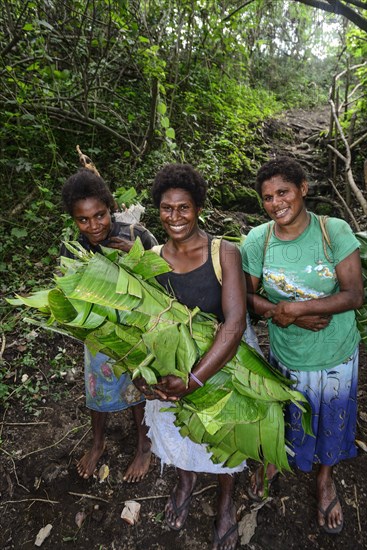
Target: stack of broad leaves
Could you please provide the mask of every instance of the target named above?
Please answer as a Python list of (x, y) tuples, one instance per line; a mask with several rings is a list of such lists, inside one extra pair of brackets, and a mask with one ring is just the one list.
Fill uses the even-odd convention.
[(356, 314), (357, 324), (363, 342), (367, 346), (367, 232), (360, 232), (355, 234), (360, 243), (360, 252), (362, 268), (362, 273), (364, 286), (365, 296), (365, 301), (363, 306), (357, 310)]
[[(133, 378), (143, 376), (149, 384), (155, 384), (160, 376), (173, 374), (187, 381), (189, 372), (201, 356), (211, 347), (217, 327), (215, 318), (196, 309), (190, 310), (167, 294), (153, 277), (170, 269), (167, 263), (152, 251), (145, 251), (138, 239), (128, 254), (105, 248), (104, 255), (87, 252), (77, 243), (67, 245), (77, 259), (61, 258), (63, 276), (55, 276), (55, 288), (36, 293), (27, 298), (21, 297), (9, 301), (15, 305), (24, 304), (38, 309), (41, 314), (38, 324), (74, 337), (84, 342), (93, 353), (102, 352), (115, 360), (114, 369), (116, 375), (129, 371)], [(284, 438), (283, 406), (292, 401), (298, 405), (303, 414), (305, 430), (310, 433), (310, 418), (308, 404), (303, 396), (290, 388), (289, 382), (278, 373), (254, 350), (242, 342), (234, 358), (203, 386), (175, 404), (176, 424), (181, 428), (181, 433), (196, 442), (208, 444), (214, 462), (223, 462), (232, 468), (248, 457), (273, 463), (280, 470), (289, 469)]]

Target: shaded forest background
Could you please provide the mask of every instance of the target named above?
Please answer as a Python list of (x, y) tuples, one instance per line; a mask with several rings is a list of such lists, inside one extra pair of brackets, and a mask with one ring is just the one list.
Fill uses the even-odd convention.
[[(159, 464), (153, 464), (146, 481), (137, 485), (124, 484), (121, 478), (134, 452), (136, 434), (128, 414), (112, 415), (108, 430), (108, 447), (103, 459), (111, 468), (107, 484), (96, 479), (80, 479), (74, 465), (89, 437), (90, 423), (84, 404), (82, 345), (68, 338), (39, 331), (23, 320), (25, 311), (10, 307), (4, 299), (16, 293), (27, 293), (50, 285), (58, 260), (60, 241), (71, 237), (76, 229), (61, 208), (60, 191), (65, 180), (78, 169), (77, 145), (92, 159), (120, 202), (139, 201), (146, 207), (144, 222), (162, 242), (164, 236), (148, 190), (157, 171), (166, 162), (191, 162), (209, 181), (209, 197), (200, 221), (213, 234), (238, 237), (266, 219), (254, 189), (256, 171), (267, 158), (284, 151), (298, 159), (310, 175), (312, 210), (346, 218), (355, 231), (367, 229), (367, 3), (359, 0), (2, 0), (0, 14), (0, 175), (2, 208), (0, 216), (0, 545), (5, 550), (33, 548), (38, 529), (50, 523), (54, 528), (44, 547), (109, 550), (170, 549), (175, 547), (205, 550), (209, 544), (215, 494), (212, 476), (201, 476), (200, 497), (194, 500), (187, 526), (177, 537), (162, 522), (164, 501), (175, 481), (173, 469), (161, 476)], [(247, 523), (249, 513), (258, 525), (249, 547), (253, 550), (292, 548), (366, 548), (366, 438), (367, 416), (366, 351), (361, 345), (358, 432), (359, 457), (338, 465), (338, 490), (343, 502), (346, 526), (340, 538), (327, 538), (316, 525), (316, 505), (311, 494), (312, 474), (284, 477), (273, 496), (256, 515), (247, 496), (248, 476), (244, 472), (236, 486), (236, 511)], [(142, 513), (138, 526), (129, 527), (119, 518), (125, 498), (142, 500)], [(266, 327), (261, 322), (257, 328), (265, 352), (267, 344)], [(82, 510), (86, 519), (82, 528), (75, 521)]]
[[(222, 215), (221, 234), (236, 236), (263, 219), (260, 204), (253, 189), (255, 170), (275, 151), (265, 134), (271, 124), (274, 139), (288, 140), (283, 128), (271, 123), (290, 109), (301, 108), (310, 114), (329, 105), (331, 122), (329, 130), (316, 136), (311, 145), (327, 159), (323, 182), (333, 194), (332, 180), (351, 209), (355, 203), (362, 216), (361, 229), (366, 228), (363, 200), (365, 192), (364, 162), (366, 154), (367, 21), (367, 10), (364, 2), (268, 1), (154, 0), (4, 1), (0, 14), (0, 127), (2, 207), (0, 237), (1, 296), (38, 289), (51, 277), (57, 262), (60, 239), (69, 237), (75, 229), (60, 208), (60, 189), (66, 178), (78, 168), (77, 145), (92, 158), (113, 191), (134, 188), (146, 209), (145, 223), (162, 239), (162, 234), (149, 197), (149, 188), (156, 172), (166, 162), (191, 162), (209, 181), (209, 199), (202, 221), (213, 226), (213, 211), (243, 212), (242, 220)], [(10, 374), (5, 360), (0, 365), (0, 398), (20, 397), (32, 411), (32, 400), (40, 399), (40, 387), (27, 382), (26, 399)], [(20, 314), (2, 304), (3, 351), (7, 335), (16, 329), (28, 333), (30, 329), (20, 323)], [(37, 364), (29, 343), (19, 358), (18, 380), (25, 368)], [(350, 165), (361, 200), (357, 201), (347, 176)]]

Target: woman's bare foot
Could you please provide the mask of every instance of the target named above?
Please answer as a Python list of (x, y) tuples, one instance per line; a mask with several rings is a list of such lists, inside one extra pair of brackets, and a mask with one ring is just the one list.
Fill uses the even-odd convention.
[(123, 480), (129, 483), (133, 483), (140, 482), (148, 473), (151, 460), (151, 444), (148, 438), (147, 441), (141, 449), (138, 448), (134, 458), (127, 469), (123, 477)]
[(340, 502), (337, 496), (336, 488), (333, 480), (331, 476), (323, 476), (319, 474), (317, 480), (317, 492), (318, 512), (317, 517), (319, 526), (329, 533), (338, 533), (342, 530), (344, 521), (343, 514)]
[(93, 444), (91, 449), (85, 452), (81, 459), (77, 463), (77, 470), (79, 474), (82, 478), (87, 479), (92, 476), (96, 468), (98, 461), (104, 452), (106, 447), (105, 442), (101, 445), (97, 445)]

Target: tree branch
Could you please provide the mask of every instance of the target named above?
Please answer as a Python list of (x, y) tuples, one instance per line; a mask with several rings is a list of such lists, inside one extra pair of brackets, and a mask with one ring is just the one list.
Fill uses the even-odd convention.
[(367, 133), (364, 133), (364, 134), (354, 141), (350, 146), (351, 150), (352, 149), (367, 138)]
[(295, 0), (298, 2), (327, 12), (332, 13), (343, 16), (352, 22), (358, 27), (363, 30), (367, 32), (367, 19), (361, 15), (345, 4), (344, 4), (337, 0), (329, 0), (325, 2), (321, 0)]
[[(363, 195), (361, 191), (356, 184), (352, 173), (351, 164), (351, 153), (349, 145), (344, 133), (337, 115), (335, 106), (334, 102), (330, 98), (329, 102), (331, 106), (333, 117), (337, 128), (341, 138), (344, 144), (346, 152), (345, 157), (339, 152), (334, 148), (333, 149), (336, 154), (341, 158), (342, 158), (345, 164), (345, 173), (349, 184), (358, 201), (362, 208), (365, 215), (367, 215), (367, 202)], [(333, 146), (328, 145), (330, 149)]]
[[(294, 0), (297, 2), (329, 13), (333, 13), (344, 17), (352, 22), (358, 27), (366, 32), (367, 32), (367, 18), (363, 16), (346, 4), (350, 4), (362, 9), (367, 9), (367, 3), (356, 0), (350, 1), (345, 4), (337, 0), (329, 0), (325, 1), (321, 0)], [(228, 20), (241, 10), (254, 1), (255, 0), (248, 0), (242, 4), (232, 12), (225, 17), (221, 22), (225, 22)]]
[(349, 207), (337, 188), (333, 181), (330, 179), (328, 180), (331, 186), (333, 187), (334, 191), (342, 203), (344, 207), (348, 213), (356, 229), (356, 231), (361, 231), (361, 229), (358, 223)]
[[(61, 117), (67, 118), (76, 122), (81, 122), (101, 129), (117, 138), (118, 140), (128, 144), (132, 150), (135, 154), (139, 154), (140, 151), (138, 146), (130, 140), (112, 128), (101, 122), (79, 112), (75, 112), (71, 113), (61, 108), (47, 106), (44, 111), (51, 116), (54, 115)], [(34, 108), (36, 107), (31, 104), (23, 104), (24, 108), (30, 111), (38, 110), (42, 110), (42, 106)]]
[(254, 0), (248, 0), (246, 1), (232, 12), (222, 19), (222, 23), (227, 21), (231, 18), (237, 13), (250, 4), (253, 3)]
[(351, 0), (346, 2), (347, 4), (351, 4), (362, 9), (367, 9), (367, 2), (363, 2), (358, 0)]

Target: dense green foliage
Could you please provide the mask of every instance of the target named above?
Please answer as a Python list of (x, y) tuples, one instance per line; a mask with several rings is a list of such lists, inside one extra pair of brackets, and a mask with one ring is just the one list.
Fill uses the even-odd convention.
[[(197, 164), (215, 188), (224, 184), (239, 188), (251, 184), (262, 140), (261, 122), (287, 105), (315, 103), (324, 96), (331, 61), (318, 61), (312, 52), (322, 33), (324, 18), (312, 19), (313, 10), (287, 2), (257, 1), (238, 11), (237, 2), (215, 2), (208, 0), (169, 2), (159, 0), (143, 3), (132, 0), (123, 2), (101, 0), (53, 2), (7, 0), (0, 16), (2, 64), (0, 72), (0, 128), (4, 230), (1, 234), (1, 267), (7, 282), (19, 289), (18, 273), (22, 273), (22, 281), (28, 289), (34, 285), (33, 276), (24, 278), (24, 267), (38, 265), (43, 270), (55, 262), (63, 219), (60, 215), (59, 190), (62, 183), (76, 168), (75, 146), (79, 144), (84, 152), (91, 156), (110, 185), (135, 185), (140, 192), (147, 188), (158, 167), (168, 161), (184, 160)], [(224, 197), (228, 208), (235, 206), (229, 197)], [(244, 204), (236, 200), (237, 209)]]
[[(347, 26), (327, 13), (306, 6), (302, 2), (259, 0), (241, 3), (235, 0), (152, 0), (144, 3), (137, 0), (65, 0), (59, 3), (52, 0), (4, 0), (0, 14), (0, 155), (3, 205), (0, 232), (0, 257), (1, 293), (7, 296), (15, 291), (24, 293), (39, 287), (51, 276), (57, 261), (60, 239), (74, 230), (60, 208), (60, 189), (63, 182), (77, 167), (76, 144), (91, 157), (112, 189), (135, 186), (139, 199), (147, 206), (148, 223), (161, 241), (163, 237), (149, 198), (149, 186), (158, 168), (167, 161), (188, 161), (197, 166), (210, 182), (208, 209), (202, 216), (202, 223), (212, 223), (211, 212), (215, 208), (252, 214), (260, 208), (253, 190), (254, 172), (268, 154), (263, 145), (264, 121), (289, 107), (312, 107), (326, 102), (332, 75), (343, 69), (348, 58), (351, 65), (365, 59), (365, 35), (361, 30), (349, 29), (347, 48), (342, 49)], [(362, 93), (349, 107), (344, 123), (348, 125), (354, 112), (366, 112), (365, 97)], [(2, 322), (5, 331), (11, 330), (18, 319), (3, 305)], [(224, 216), (224, 234), (239, 235), (230, 214)], [(362, 67), (354, 78), (362, 91), (366, 85), (366, 70)]]

